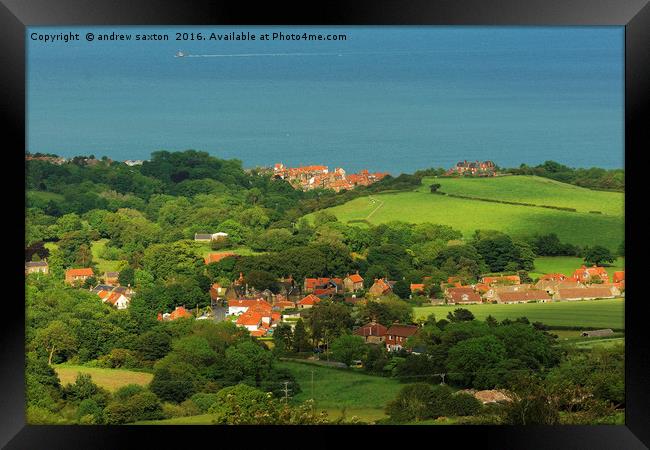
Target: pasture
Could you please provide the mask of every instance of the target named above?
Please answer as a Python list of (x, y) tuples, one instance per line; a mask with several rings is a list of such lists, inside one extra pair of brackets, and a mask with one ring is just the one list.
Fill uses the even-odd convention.
[[(448, 225), (459, 230), (468, 238), (478, 229), (491, 229), (505, 232), (514, 237), (525, 237), (540, 233), (556, 233), (561, 241), (581, 245), (603, 245), (614, 251), (622, 243), (624, 232), (624, 218), (622, 212), (615, 214), (622, 206), (623, 194), (589, 190), (556, 182), (545, 189), (549, 197), (539, 203), (557, 206), (572, 205), (578, 212), (565, 211), (532, 206), (513, 205), (458, 198), (426, 192), (429, 186), (425, 184), (417, 191), (383, 194), (361, 197), (341, 205), (325, 210), (334, 214), (343, 222), (365, 220), (374, 225), (397, 220), (413, 223), (431, 222)], [(515, 179), (509, 186), (497, 189), (509, 192), (508, 201), (537, 202), (530, 192), (529, 184), (539, 184), (535, 177), (503, 177)], [(495, 180), (487, 179), (465, 180), (439, 179), (427, 179), (444, 185), (456, 181), (473, 181), (476, 185), (469, 182), (469, 192), (463, 192), (464, 184), (458, 184), (454, 190), (460, 195), (476, 194), (482, 183), (489, 187)], [(598, 199), (602, 200), (601, 209), (603, 214), (589, 213)], [(589, 193), (589, 200), (582, 203), (583, 191)]]
[(105, 259), (99, 255), (102, 255), (106, 246), (108, 239), (100, 239), (92, 242), (91, 246), (91, 250), (93, 257), (93, 262), (97, 264), (99, 275), (103, 275), (105, 272), (118, 271), (125, 267), (129, 263), (125, 260), (113, 260)]
[[(582, 258), (578, 257), (564, 256), (558, 257), (539, 257), (535, 259), (535, 269), (528, 274), (533, 278), (539, 278), (541, 275), (551, 273), (561, 273), (568, 276), (572, 276), (574, 271), (582, 265), (585, 264)], [(619, 257), (610, 265), (605, 267), (611, 279), (615, 271), (620, 271), (625, 269), (625, 258)]]
[(509, 319), (513, 320), (519, 317), (525, 316), (532, 322), (538, 321), (550, 326), (567, 326), (624, 329), (624, 299), (605, 299), (603, 300), (592, 300), (565, 302), (510, 304), (449, 305), (414, 307), (414, 314), (416, 318), (423, 318), (431, 314), (435, 314), (437, 320), (445, 318), (448, 313), (458, 308), (462, 308), (470, 310), (478, 320), (484, 320), (489, 314), (498, 320)]
[(151, 373), (133, 371), (122, 369), (94, 368), (76, 365), (71, 365), (63, 364), (54, 367), (62, 385), (74, 383), (78, 373), (85, 373), (90, 374), (94, 383), (112, 392), (123, 386), (131, 384), (148, 385), (153, 377)]
[(339, 369), (321, 366), (304, 362), (280, 361), (277, 366), (291, 370), (303, 391), (293, 397), (295, 402), (304, 402), (312, 397), (312, 388), (311, 379), (313, 371), (313, 396), (316, 408), (327, 411), (330, 418), (336, 418), (340, 416), (344, 407), (346, 417), (350, 418), (356, 414), (361, 420), (371, 422), (384, 417), (384, 407), (387, 402), (394, 399), (402, 386), (397, 380), (369, 375), (350, 369)]
[(540, 205), (574, 208), (579, 212), (599, 211), (603, 214), (620, 217), (624, 215), (624, 194), (617, 192), (609, 192), (593, 190), (537, 176), (505, 176), (490, 178), (424, 178), (418, 191), (429, 193), (429, 187), (433, 182), (441, 185), (438, 191), (451, 194), (498, 200), (519, 202)]

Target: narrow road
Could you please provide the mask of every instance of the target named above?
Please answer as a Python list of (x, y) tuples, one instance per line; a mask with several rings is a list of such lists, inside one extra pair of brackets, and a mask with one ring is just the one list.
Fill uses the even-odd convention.
[(366, 216), (365, 220), (369, 220), (371, 216), (379, 210), (384, 204), (384, 202), (380, 200), (374, 198), (370, 196), (369, 195), (369, 199), (373, 204), (378, 202), (380, 204), (372, 211)]

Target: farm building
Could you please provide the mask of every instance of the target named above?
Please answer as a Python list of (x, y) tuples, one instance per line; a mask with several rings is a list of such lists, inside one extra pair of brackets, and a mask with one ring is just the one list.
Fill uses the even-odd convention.
[(601, 299), (599, 298), (613, 298), (617, 296), (612, 293), (612, 289), (605, 287), (595, 287), (591, 287), (564, 289), (558, 289), (553, 296), (553, 300), (565, 300), (569, 301), (574, 300)]
[(28, 275), (32, 273), (37, 273), (48, 274), (49, 268), (47, 261), (33, 261), (25, 263), (25, 274)]
[(384, 341), (386, 337), (386, 333), (388, 328), (378, 323), (374, 322), (371, 322), (367, 324), (360, 327), (354, 331), (354, 334), (360, 336), (364, 338), (366, 343), (380, 343)]
[(388, 351), (398, 351), (405, 347), (408, 338), (416, 334), (419, 328), (414, 325), (392, 324), (386, 331), (385, 340)]
[(551, 300), (551, 298), (547, 292), (543, 290), (526, 290), (528, 291), (514, 292), (506, 292), (499, 294), (496, 299), (498, 303), (510, 304), (517, 303), (526, 303), (532, 301), (546, 302)]

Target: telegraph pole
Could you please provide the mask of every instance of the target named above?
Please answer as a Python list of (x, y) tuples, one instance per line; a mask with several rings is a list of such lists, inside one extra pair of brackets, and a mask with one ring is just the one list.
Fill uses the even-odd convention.
[(283, 390), (285, 394), (285, 403), (288, 403), (289, 393), (288, 385), (289, 381), (284, 381), (284, 388)]

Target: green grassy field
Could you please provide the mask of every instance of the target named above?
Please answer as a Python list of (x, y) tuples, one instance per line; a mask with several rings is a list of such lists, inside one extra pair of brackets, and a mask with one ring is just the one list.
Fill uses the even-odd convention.
[(498, 320), (502, 320), (506, 318), (513, 319), (524, 316), (528, 318), (531, 322), (538, 321), (550, 326), (573, 326), (624, 329), (624, 299), (607, 299), (600, 300), (565, 302), (515, 304), (448, 305), (415, 307), (414, 314), (416, 318), (425, 317), (433, 312), (438, 320), (446, 317), (449, 312), (457, 308), (464, 308), (470, 310), (478, 320), (483, 320), (490, 314)]
[(27, 193), (27, 201), (28, 205), (34, 205), (45, 204), (51, 200), (59, 201), (63, 201), (64, 199), (63, 195), (55, 193), (44, 191), (29, 190)]
[(201, 242), (196, 242), (194, 246), (197, 255), (204, 258), (210, 253), (232, 253), (243, 256), (247, 256), (263, 254), (266, 252), (258, 252), (254, 251), (247, 247), (242, 247), (231, 249), (212, 250), (210, 244)]
[(491, 178), (425, 178), (419, 191), (429, 194), (429, 187), (433, 182), (442, 185), (438, 190), (445, 193), (482, 198), (529, 203), (539, 205), (545, 205), (574, 208), (580, 212), (599, 211), (603, 214), (622, 217), (624, 213), (624, 193), (598, 191), (564, 183), (545, 178), (533, 176), (506, 176)]
[(90, 374), (93, 380), (97, 385), (110, 391), (114, 391), (123, 386), (130, 384), (147, 385), (151, 380), (153, 376), (151, 373), (139, 372), (129, 370), (119, 369), (95, 368), (67, 364), (54, 366), (54, 368), (58, 375), (62, 385), (70, 383), (74, 383), (78, 373), (86, 373)]
[(109, 239), (101, 239), (97, 241), (93, 241), (91, 247), (91, 251), (93, 256), (93, 260), (97, 265), (100, 276), (101, 275), (108, 271), (119, 271), (129, 263), (123, 260), (108, 260), (104, 259), (99, 256), (104, 249)]
[[(583, 259), (578, 257), (569, 257), (539, 257), (535, 259), (535, 270), (530, 272), (529, 275), (534, 278), (539, 278), (542, 274), (553, 273), (560, 273), (571, 276), (575, 270), (585, 263)], [(611, 265), (606, 267), (608, 274), (612, 277), (615, 271), (625, 270), (625, 258), (620, 257)]]
[[(580, 245), (601, 244), (615, 251), (623, 239), (624, 227), (623, 213), (614, 214), (622, 204), (623, 195), (609, 192), (592, 191), (560, 183), (555, 183), (546, 188), (546, 194), (552, 196), (543, 203), (552, 204), (551, 198), (557, 198), (557, 206), (569, 204), (577, 208), (579, 212), (572, 212), (536, 207), (504, 204), (457, 198), (420, 191), (385, 194), (361, 197), (327, 210), (344, 222), (352, 220), (367, 220), (371, 223), (376, 224), (397, 220), (414, 223), (429, 222), (449, 225), (463, 232), (465, 237), (470, 237), (476, 229), (492, 229), (505, 232), (515, 237), (529, 236), (538, 233), (556, 233), (562, 241)], [(538, 183), (537, 177), (510, 177), (509, 198), (515, 201), (531, 201), (530, 184)], [(598, 199), (602, 200), (603, 208), (611, 214), (592, 214), (588, 212)], [(495, 180), (477, 179), (473, 183), (485, 183), (487, 187)], [(581, 194), (589, 193), (589, 199), (581, 206)], [(436, 179), (440, 183), (466, 180)], [(455, 190), (460, 194), (464, 185), (459, 184)], [(475, 193), (477, 187), (471, 183), (470, 193)], [(524, 193), (519, 197), (520, 190)]]
[(402, 386), (397, 380), (368, 375), (351, 370), (338, 369), (320, 366), (313, 364), (288, 361), (282, 361), (277, 365), (288, 369), (293, 373), (301, 387), (302, 392), (293, 397), (293, 401), (302, 402), (311, 398), (311, 382), (312, 370), (314, 375), (314, 390), (313, 395), (317, 408), (326, 410), (330, 418), (340, 417), (342, 409), (346, 408), (346, 418), (356, 415), (362, 420), (370, 422), (385, 417), (383, 409), (386, 403), (394, 398)]
[(171, 419), (141, 421), (133, 423), (135, 425), (212, 425), (213, 415), (209, 414), (203, 414), (192, 416), (171, 418)]

